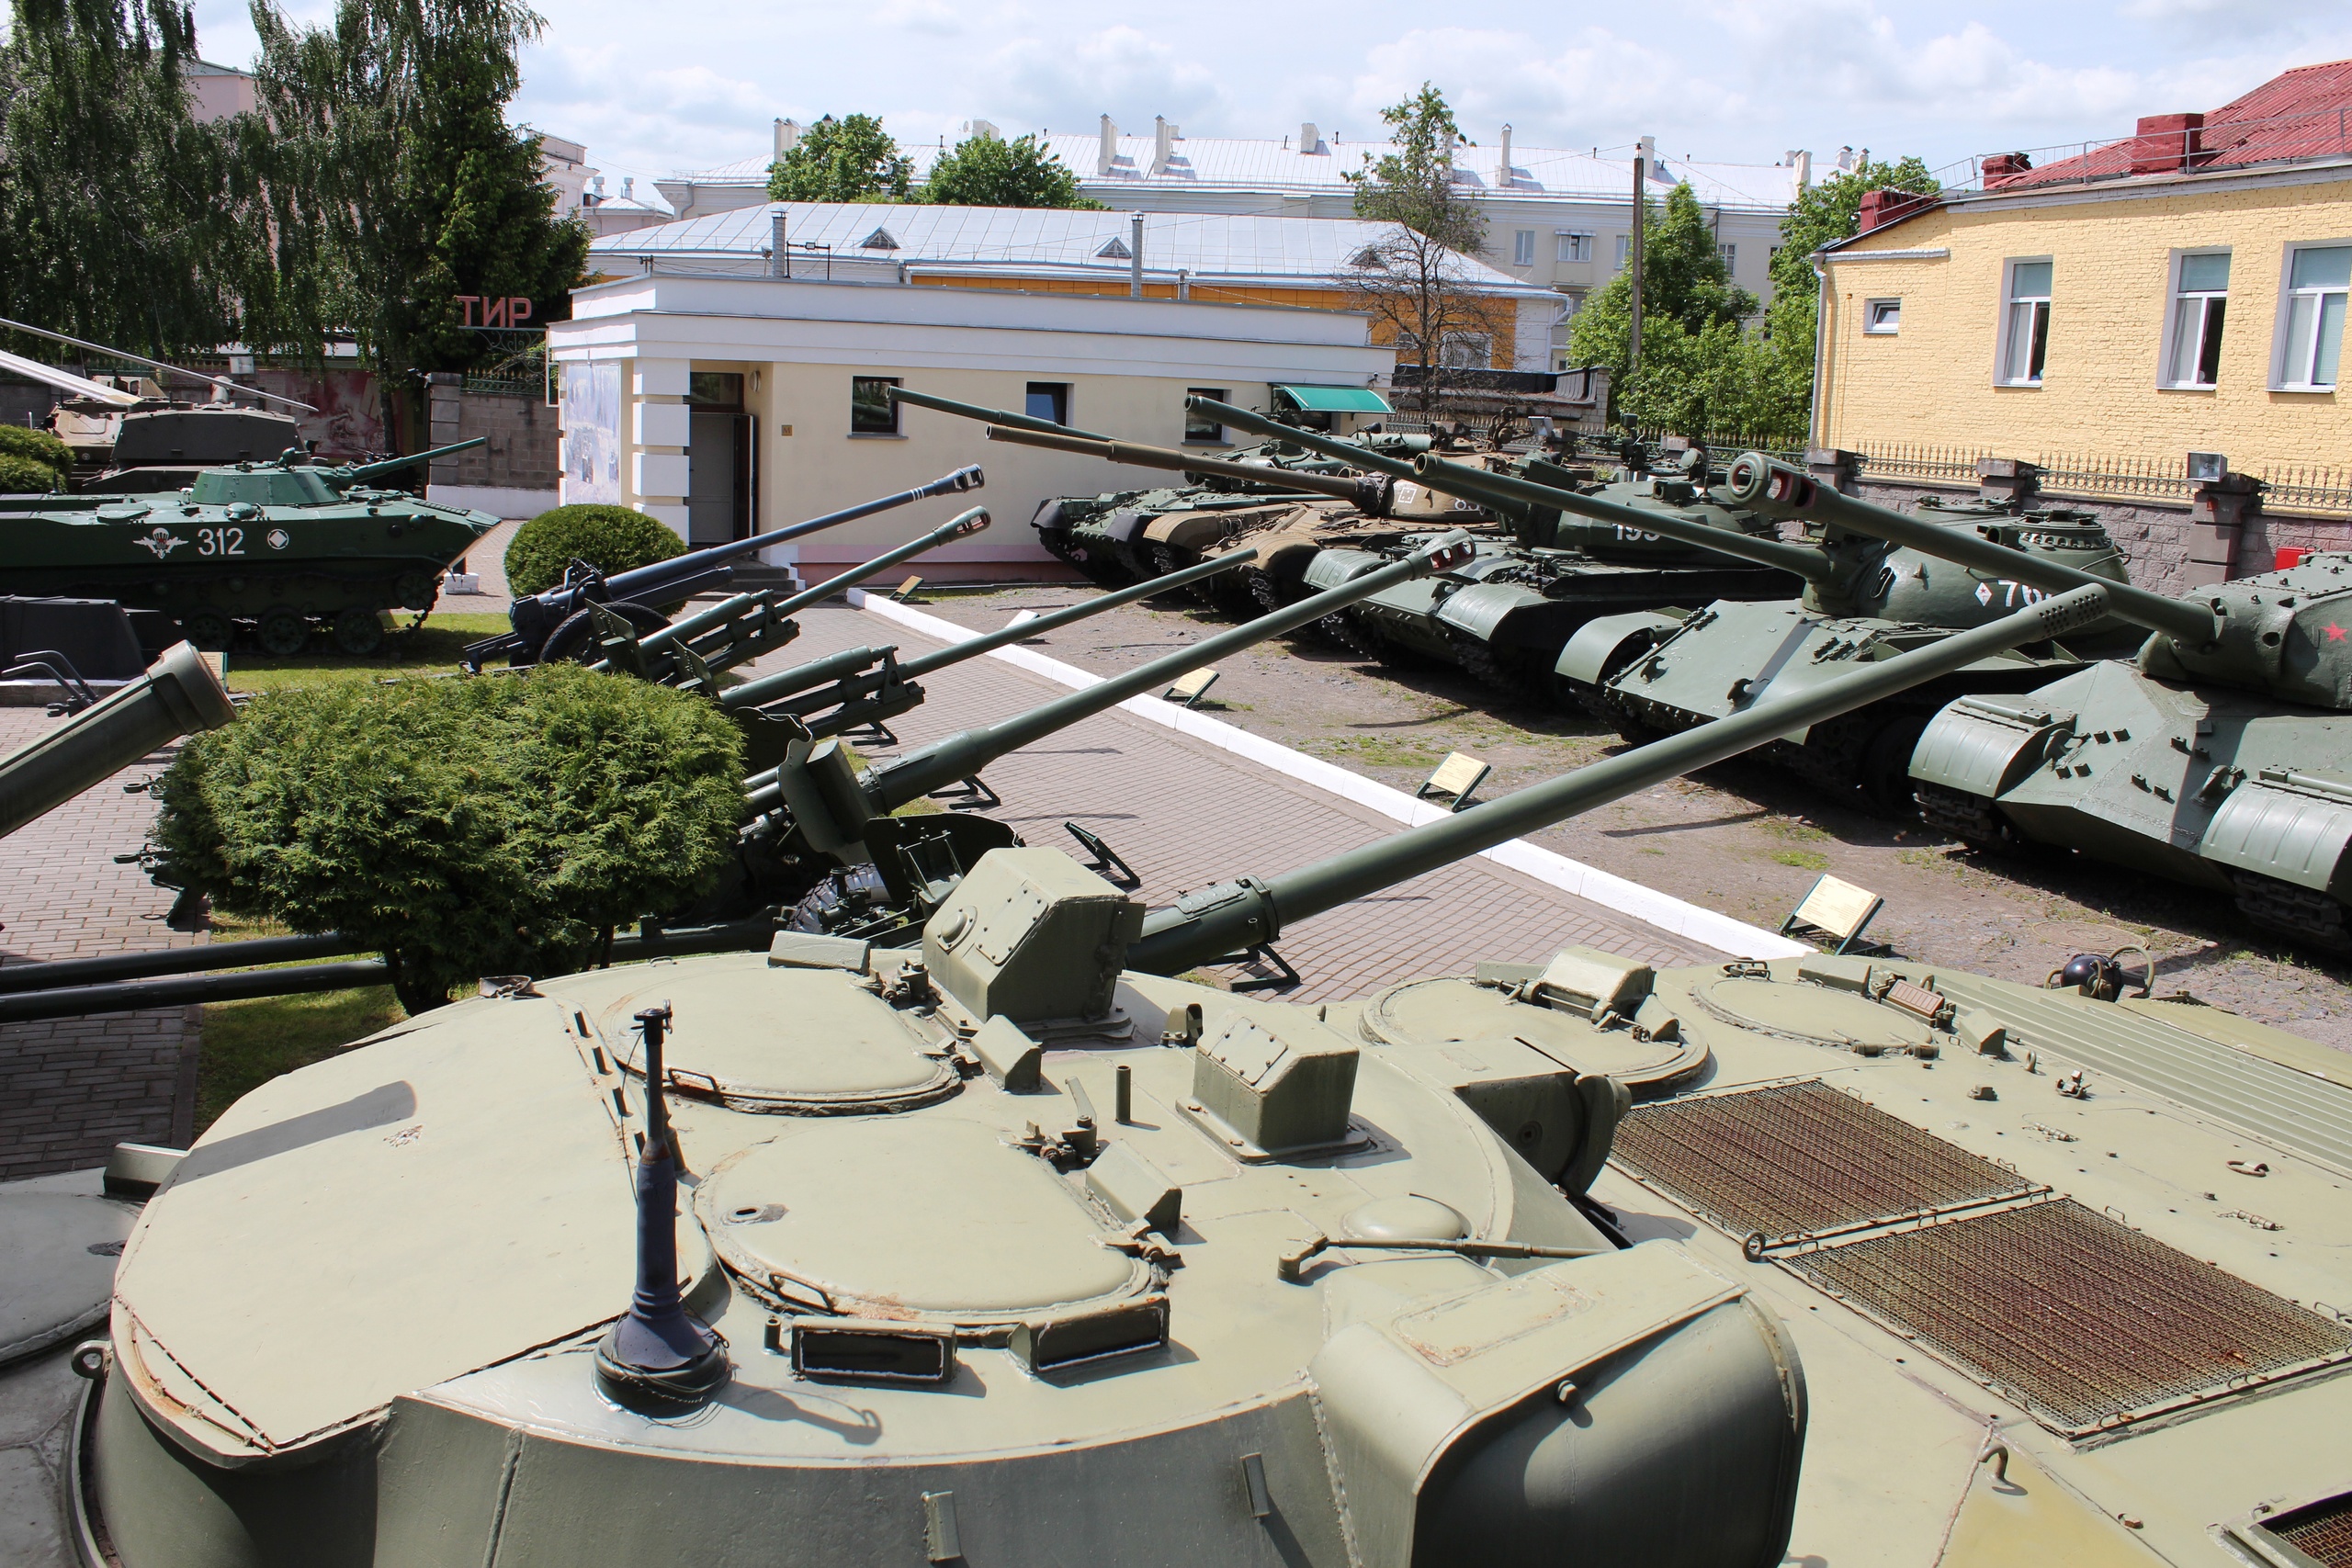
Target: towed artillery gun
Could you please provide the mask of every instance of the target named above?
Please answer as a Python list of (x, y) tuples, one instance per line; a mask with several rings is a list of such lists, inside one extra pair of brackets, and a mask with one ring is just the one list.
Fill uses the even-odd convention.
[[(1939, 680), (1773, 743), (1758, 756), (1893, 815), (1910, 811), (1909, 750), (1935, 707), (1963, 693), (2030, 691), (2140, 637), (2125, 607), (2157, 602), (2125, 584), (2120, 554), (2098, 525), (2081, 513), (1991, 516), (1958, 508), (1959, 520), (1949, 524), (1894, 514), (1901, 532), (1892, 536), (1845, 514), (1804, 544), (1699, 531), (1679, 517), (1652, 516), (1645, 525), (1667, 536), (1788, 571), (1805, 583), (1802, 598), (1773, 602), (1715, 602), (1688, 615), (1652, 611), (1589, 621), (1562, 648), (1553, 670), (1555, 694), (1605, 717), (1633, 740), (1703, 723), (1774, 691), (1802, 689), (1857, 664), (1892, 658), (1965, 627), (1984, 624), (2055, 586), (2100, 581), (2116, 588), (2117, 615), (2055, 644), (2005, 649)], [(1629, 528), (1643, 525), (1643, 514), (1596, 494), (1563, 494), (1546, 486), (1431, 461), (1422, 470), (1432, 486), (1492, 499), (1557, 497), (1562, 509)], [(1774, 519), (1783, 516), (1741, 481), (1755, 456), (1734, 463), (1721, 492), (1730, 505)]]
[[(1465, 852), (1531, 808), (1514, 795), (1272, 883), (1228, 882), (1158, 916), (1052, 851), (999, 849), (951, 888), (912, 949), (785, 932), (769, 950), (509, 985), (273, 1081), (239, 1102), (165, 1175), (123, 1250), (107, 1339), (84, 1347), (76, 1511), (128, 1568), (195, 1561), (243, 1568), (439, 1559), (577, 1565), (726, 1557), (754, 1531), (788, 1564), (998, 1562), (1075, 1550), (1104, 1563), (1589, 1563), (1764, 1568), (1789, 1547), (1811, 1406), (1789, 1329), (1738, 1264), (1700, 1263), (1671, 1240), (1634, 1247), (1589, 1197), (1632, 1094), (1687, 1080), (1708, 1049), (1634, 997), (1642, 966), (1575, 950), (1512, 987), (1522, 1039), (1417, 1039), (1395, 1021), (1256, 1000), (1162, 976), (1240, 940)], [(1592, 804), (1964, 652), (2101, 613), (2097, 589), (2049, 600), (1991, 627), (1591, 770), (1544, 807)]]
[(446, 506), (376, 483), (424, 463), (484, 444), (480, 437), (408, 457), (356, 466), (318, 464), (300, 447), (288, 448), (274, 461), (201, 468), (186, 489), (160, 492), (0, 497), (0, 568), (16, 592), (51, 595), (104, 597), (131, 608), (162, 611), (200, 649), (225, 649), (247, 623), (260, 650), (278, 657), (300, 653), (322, 624), (343, 652), (364, 658), (381, 649), (391, 610), (431, 611), (444, 570), (499, 522), (489, 513)]

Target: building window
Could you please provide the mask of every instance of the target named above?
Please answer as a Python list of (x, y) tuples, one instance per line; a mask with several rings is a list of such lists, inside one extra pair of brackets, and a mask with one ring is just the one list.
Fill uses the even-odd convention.
[(2000, 378), (2005, 384), (2039, 386), (2043, 377), (2049, 327), (2052, 264), (2046, 260), (2010, 261), (2001, 343)]
[(1899, 332), (1902, 300), (1898, 298), (1865, 300), (1863, 330), (1866, 333), (1894, 335)]
[(1736, 273), (1737, 246), (1736, 243), (1726, 243), (1718, 244), (1718, 251), (1727, 274)]
[(1616, 269), (1622, 273), (1629, 265), (1631, 247), (1631, 234), (1620, 234), (1615, 237), (1616, 242), (1615, 254), (1616, 257), (1615, 264)]
[(2352, 282), (2352, 246), (2303, 247), (2294, 250), (2290, 256), (2283, 342), (2278, 385), (2289, 390), (2331, 390), (2336, 386), (2348, 287)]
[(1535, 234), (1533, 231), (1516, 231), (1514, 234), (1513, 257), (1515, 265), (1521, 267), (1531, 266), (1534, 264)]
[(1584, 232), (1560, 231), (1555, 232), (1556, 261), (1564, 263), (1590, 263), (1594, 258), (1594, 234)]
[(727, 372), (691, 371), (687, 403), (715, 411), (740, 412), (744, 408), (743, 394), (744, 377), (741, 373)]
[(1024, 411), (1030, 418), (1044, 420), (1056, 424), (1068, 424), (1069, 419), (1070, 385), (1067, 383), (1030, 382), (1026, 387)]
[(899, 378), (854, 377), (852, 380), (851, 434), (895, 435), (899, 434), (899, 405), (888, 398), (885, 390), (900, 385)]
[(1566, 310), (1559, 324), (1562, 331), (1585, 308), (1588, 299), (1588, 291), (1581, 288), (1569, 288), (1561, 291), (1566, 301)]
[(1491, 355), (1490, 336), (1484, 333), (1447, 333), (1442, 340), (1440, 352), (1440, 363), (1446, 369), (1478, 369), (1489, 367)]
[[(1226, 429), (1214, 416), (1191, 411), (1188, 407), (1185, 417), (1183, 438), (1187, 444), (1223, 444), (1227, 442)], [(1187, 397), (1201, 398), (1221, 402), (1228, 401), (1228, 389), (1217, 388), (1187, 388)]]
[(2231, 254), (2225, 252), (2183, 254), (2177, 261), (2165, 384), (2177, 387), (2210, 388), (2215, 385), (2226, 309)]

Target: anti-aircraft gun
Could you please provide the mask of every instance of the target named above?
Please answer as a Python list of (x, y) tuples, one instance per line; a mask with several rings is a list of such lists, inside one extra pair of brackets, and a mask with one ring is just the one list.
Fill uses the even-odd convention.
[[(171, 1168), (123, 1250), (108, 1339), (76, 1354), (94, 1391), (76, 1435), (90, 1480), (74, 1494), (127, 1568), (185, 1561), (351, 1565), (417, 1553), (594, 1564), (718, 1555), (757, 1529), (810, 1564), (1012, 1560), (1075, 1542), (1112, 1568), (1169, 1560), (1442, 1564), (1553, 1559), (1729, 1568), (1780, 1562), (1792, 1531), (1808, 1409), (1791, 1335), (1742, 1276), (1665, 1244), (1628, 1247), (1588, 1196), (1631, 1104), (1608, 1038), (1583, 1055), (1510, 1040), (1395, 1043), (1350, 1033), (1345, 1018), (1247, 998), (1152, 973), (1248, 934), (1220, 901), (1193, 900), (1167, 922), (1052, 851), (991, 852), (929, 917), (919, 949), (787, 932), (769, 951), (554, 978), (457, 1005), (250, 1094)], [(1590, 1036), (1641, 1027), (1640, 1055), (1692, 1055), (1664, 1020), (1619, 1017), (1635, 967), (1571, 952), (1524, 989)], [(2026, 637), (2101, 608), (2098, 589), (2020, 611), (1999, 633)], [(1796, 698), (1740, 721), (1749, 740), (1811, 710)], [(420, 1215), (462, 1201), (469, 1220), (419, 1239)], [(1259, 919), (1304, 918), (1270, 898)]]
[[(1951, 525), (1906, 517), (1899, 539), (1844, 520), (1804, 544), (1695, 530), (1684, 519), (1636, 511), (1595, 494), (1568, 494), (1520, 478), (1472, 471), (1432, 459), (1421, 470), (1432, 486), (1487, 498), (1557, 499), (1563, 509), (1629, 529), (1637, 526), (1792, 573), (1805, 583), (1801, 599), (1764, 603), (1714, 602), (1689, 615), (1656, 611), (1592, 620), (1565, 645), (1552, 669), (1555, 694), (1608, 719), (1635, 740), (1728, 713), (1768, 691), (1804, 688), (1855, 663), (1879, 660), (1992, 619), (2060, 583), (2107, 582), (2118, 588), (2118, 617), (2080, 630), (2064, 644), (2007, 649), (1923, 686), (1777, 742), (1758, 754), (1831, 790), (1854, 793), (1884, 813), (1910, 811), (1909, 750), (1935, 707), (1962, 693), (2029, 691), (2141, 636), (2127, 605), (2151, 601), (2125, 585), (2120, 552), (2087, 513), (2045, 512), (2012, 516), (1958, 512)], [(1748, 457), (1734, 463), (1720, 491), (1728, 504), (1770, 518), (1784, 516), (1740, 481)]]
[[(2023, 694), (1974, 693), (1947, 703), (1928, 723), (1909, 760), (1925, 820), (1980, 848), (2040, 843), (2228, 894), (2251, 923), (2324, 953), (2352, 952), (2346, 908), (2352, 888), (2352, 556), (2320, 552), (2288, 569), (2196, 589), (2177, 599), (2147, 594), (2164, 613), (2132, 616), (2153, 631), (2132, 658), (2092, 662)], [(1914, 521), (1814, 484), (1790, 468), (1758, 464), (1747, 478), (1763, 507), (1844, 527), (1888, 531)]]
[[(608, 574), (591, 562), (571, 562), (561, 582), (537, 594), (514, 600), (509, 605), (510, 632), (469, 645), (461, 658), (465, 667), (477, 672), (489, 661), (503, 658), (513, 667), (571, 658), (601, 631), (590, 606), (600, 605), (640, 633), (659, 632), (668, 622), (659, 606), (681, 603), (729, 583), (734, 561), (822, 530), (928, 498), (965, 492), (985, 484), (978, 467), (967, 467), (911, 490), (876, 499), (787, 526), (713, 546), (628, 571)], [(789, 640), (781, 622), (759, 615), (769, 626), (756, 652)]]

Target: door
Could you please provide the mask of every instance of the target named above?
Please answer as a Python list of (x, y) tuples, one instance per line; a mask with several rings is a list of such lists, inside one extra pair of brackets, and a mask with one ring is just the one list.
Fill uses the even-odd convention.
[(688, 514), (690, 544), (698, 547), (747, 536), (750, 531), (751, 506), (749, 417), (741, 413), (695, 410), (690, 419)]

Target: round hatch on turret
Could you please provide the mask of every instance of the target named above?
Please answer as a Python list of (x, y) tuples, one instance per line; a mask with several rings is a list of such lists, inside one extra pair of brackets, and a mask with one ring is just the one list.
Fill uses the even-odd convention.
[(1614, 1077), (1637, 1092), (1678, 1080), (1701, 1066), (1707, 1055), (1703, 1047), (1679, 1038), (1642, 1038), (1627, 1021), (1597, 1030), (1581, 1013), (1514, 999), (1510, 991), (1461, 978), (1439, 978), (1408, 982), (1379, 993), (1365, 1005), (1359, 1024), (1363, 1037), (1376, 1043), (1437, 1045), (1482, 1039), (1517, 1039), (1567, 1066)]
[[(911, 1021), (881, 998), (863, 976), (846, 972), (747, 966), (698, 976), (684, 987), (658, 966), (639, 972), (628, 992), (593, 1010), (624, 1065), (635, 1072), (639, 1043), (628, 1021), (640, 1008), (667, 1002), (674, 1009), (664, 1056), (673, 1088), (714, 1098), (736, 1110), (785, 1113), (819, 1114), (902, 1110), (950, 1096), (960, 1081), (946, 1054)], [(550, 987), (568, 999), (585, 999), (599, 976)]]
[(1883, 1052), (1906, 1052), (1935, 1043), (1928, 1022), (1858, 993), (1809, 983), (1778, 981), (1763, 977), (1728, 976), (1702, 984), (1691, 993), (1702, 1008), (1728, 1023), (1774, 1035), (1872, 1055)]
[(1152, 1280), (1148, 1265), (1103, 1244), (1111, 1238), (1070, 1183), (994, 1126), (935, 1114), (904, 1119), (823, 1120), (738, 1153), (718, 1166), (695, 1194), (695, 1212), (729, 1269), (790, 1308), (865, 1318), (998, 1323), (1098, 1306), (1141, 1292)]

